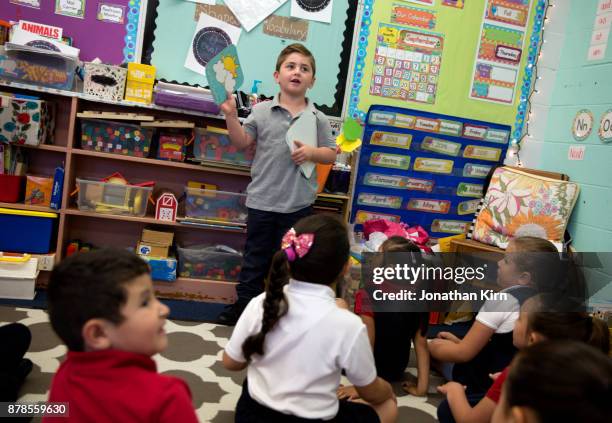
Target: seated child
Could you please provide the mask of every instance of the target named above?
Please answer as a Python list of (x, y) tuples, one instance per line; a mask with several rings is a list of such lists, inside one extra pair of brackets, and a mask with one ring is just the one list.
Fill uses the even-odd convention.
[(503, 388), (500, 403), (493, 414), (492, 423), (544, 423), (577, 422), (602, 423), (609, 422), (612, 412), (612, 360), (601, 352), (582, 342), (570, 341), (548, 341), (535, 344), (520, 352), (514, 360)]
[[(164, 350), (168, 342), (164, 327), (170, 309), (155, 297), (147, 263), (132, 252), (120, 249), (103, 249), (77, 254), (66, 259), (53, 269), (48, 288), (49, 317), (52, 327), (68, 348), (67, 357), (54, 376), (48, 402), (69, 402), (69, 416), (71, 422), (197, 422), (189, 388), (185, 382), (175, 377), (158, 374), (152, 356)], [(49, 417), (44, 422), (64, 422), (65, 418)]]
[(556, 247), (547, 240), (533, 237), (521, 237), (510, 240), (503, 259), (498, 262), (497, 283), (511, 298), (500, 305), (498, 301), (486, 301), (481, 308), (472, 326), (464, 338), (460, 339), (448, 332), (440, 332), (437, 339), (432, 340), (428, 345), (432, 358), (441, 361), (454, 363), (451, 379), (467, 387), (467, 391), (475, 402), (482, 398), (492, 383), (488, 374), (499, 372), (509, 364), (517, 350), (512, 343), (512, 331), (519, 314), (520, 305), (528, 298), (541, 291), (543, 286), (549, 284), (554, 269), (559, 267), (560, 261)]
[[(410, 357), (411, 342), (414, 342), (418, 372), (417, 385), (404, 383), (403, 387), (408, 393), (418, 396), (426, 396), (429, 379), (429, 353), (427, 347), (426, 333), (428, 328), (428, 312), (374, 312), (367, 289), (360, 289), (355, 295), (355, 313), (360, 316), (368, 331), (368, 337), (372, 346), (378, 375), (389, 382), (402, 380)], [(408, 239), (398, 236), (392, 236), (381, 244), (378, 252), (385, 253), (421, 253), (419, 247)], [(354, 399), (358, 396), (353, 386), (339, 388), (338, 397)], [(394, 259), (385, 257), (385, 266), (392, 267), (389, 261)]]
[[(301, 219), (282, 239), (282, 249), (274, 255), (266, 293), (252, 299), (239, 319), (223, 355), (223, 365), (230, 370), (248, 369), (241, 396), (236, 407), (236, 422), (260, 423), (281, 422), (321, 422), (333, 419), (337, 422), (394, 422), (397, 415), (397, 407), (391, 386), (377, 375), (365, 325), (351, 312), (338, 306), (335, 299), (334, 282), (348, 269), (349, 247), (346, 225), (334, 216), (319, 214)], [(336, 393), (343, 370), (367, 404), (337, 400)]]
[[(607, 355), (610, 351), (610, 336), (606, 323), (583, 312), (556, 312), (550, 306), (541, 304), (542, 296), (537, 296), (529, 299), (522, 305), (519, 318), (516, 322), (513, 332), (513, 343), (516, 348), (523, 349), (529, 345), (547, 340), (569, 340), (587, 343)], [(510, 367), (506, 367), (495, 379), (493, 384), (484, 397), (475, 405), (470, 403), (463, 386), (456, 382), (450, 382), (437, 389), (447, 397), (438, 408), (438, 418), (441, 423), (455, 422), (460, 423), (489, 423), (501, 394), (502, 388)], [(554, 304), (559, 309), (564, 309), (555, 299)]]

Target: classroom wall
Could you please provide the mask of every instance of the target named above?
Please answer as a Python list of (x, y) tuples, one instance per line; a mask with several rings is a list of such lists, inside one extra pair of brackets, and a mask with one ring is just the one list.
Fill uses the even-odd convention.
[[(538, 74), (541, 78), (536, 82), (536, 88), (539, 92), (534, 95), (528, 136), (522, 143), (520, 157), (524, 166), (560, 172), (569, 175), (570, 179), (580, 184), (581, 192), (570, 222), (568, 229), (574, 240), (573, 246), (579, 251), (608, 252), (608, 265), (587, 272), (591, 293), (597, 293), (593, 301), (612, 299), (612, 264), (610, 260), (612, 249), (612, 143), (603, 143), (598, 136), (599, 123), (603, 114), (612, 108), (612, 47), (608, 46), (604, 59), (595, 61), (587, 60), (599, 0), (551, 0), (552, 7), (549, 11), (549, 19), (544, 28), (544, 41), (541, 59), (538, 64)], [(594, 115), (594, 126), (590, 136), (583, 141), (574, 140), (571, 130), (575, 114), (582, 109), (589, 109)], [(571, 145), (582, 145), (586, 147), (583, 161), (568, 160), (568, 151)]]

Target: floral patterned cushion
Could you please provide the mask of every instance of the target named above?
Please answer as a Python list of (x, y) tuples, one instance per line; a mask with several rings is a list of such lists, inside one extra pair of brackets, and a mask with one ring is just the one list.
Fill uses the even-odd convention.
[(502, 248), (506, 248), (508, 242), (512, 237), (527, 236), (533, 236), (547, 239), (553, 241), (563, 241), (563, 235), (579, 193), (579, 186), (575, 183), (547, 178), (500, 166), (494, 173), (484, 199), (484, 205), (476, 220), (473, 233), (473, 239), (484, 243)]

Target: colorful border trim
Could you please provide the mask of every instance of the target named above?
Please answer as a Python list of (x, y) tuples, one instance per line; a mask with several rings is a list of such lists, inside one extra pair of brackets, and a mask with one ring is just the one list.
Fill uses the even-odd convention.
[(529, 46), (527, 63), (525, 67), (525, 74), (522, 81), (520, 98), (517, 115), (515, 121), (514, 128), (510, 145), (515, 145), (519, 143), (525, 127), (525, 120), (527, 112), (528, 101), (533, 84), (533, 74), (536, 63), (538, 59), (538, 52), (541, 39), (548, 0), (538, 0), (536, 7), (536, 11), (532, 33), (530, 40)]
[(373, 10), (373, 4), (375, 0), (364, 0), (362, 19), (360, 23), (356, 23), (356, 25), (361, 25), (360, 32), (358, 38), (357, 53), (350, 95), (349, 104), (348, 116), (365, 123), (366, 117), (366, 113), (362, 111), (358, 110), (359, 94), (362, 84), (363, 71), (365, 66), (365, 61), (367, 45), (370, 30), (370, 26), (372, 22), (371, 17)]
[(125, 45), (123, 51), (124, 58), (123, 59), (124, 62), (132, 62), (136, 61), (136, 56), (135, 58), (139, 18), (141, 6), (141, 0), (130, 0), (128, 4), (127, 21), (126, 27)]

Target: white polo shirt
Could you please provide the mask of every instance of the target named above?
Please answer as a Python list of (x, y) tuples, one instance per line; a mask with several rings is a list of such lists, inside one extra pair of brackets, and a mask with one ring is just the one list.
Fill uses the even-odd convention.
[[(372, 350), (368, 340), (366, 328), (359, 317), (348, 311), (337, 307), (333, 290), (328, 286), (292, 280), (284, 289), (289, 305), (288, 312), (266, 336), (263, 356), (253, 355), (247, 371), (249, 393), (257, 402), (280, 412), (310, 419), (331, 419), (337, 414), (339, 406), (336, 391), (339, 386), (342, 368), (351, 383), (357, 386), (366, 386), (376, 379), (376, 371)], [(261, 327), (265, 293), (252, 299), (241, 316), (225, 349), (226, 353), (233, 359), (240, 362), (246, 362), (241, 345), (248, 336), (258, 333)]]

